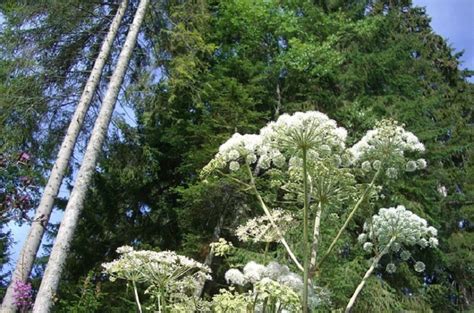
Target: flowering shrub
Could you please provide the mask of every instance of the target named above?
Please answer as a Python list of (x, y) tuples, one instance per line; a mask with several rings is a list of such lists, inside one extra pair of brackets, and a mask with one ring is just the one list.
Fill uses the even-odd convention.
[(26, 152), (22, 152), (17, 156), (0, 154), (0, 211), (1, 217), (5, 220), (12, 220), (20, 224), (31, 220), (28, 214), (32, 208), (36, 206), (40, 191), (35, 182), (36, 171), (31, 162), (31, 155)]
[(32, 308), (33, 304), (33, 292), (31, 284), (20, 281), (16, 281), (14, 287), (14, 303), (19, 311), (22, 312), (27, 312)]

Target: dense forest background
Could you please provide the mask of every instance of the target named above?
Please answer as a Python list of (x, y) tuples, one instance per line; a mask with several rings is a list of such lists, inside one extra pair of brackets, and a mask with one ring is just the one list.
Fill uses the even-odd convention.
[[(116, 248), (126, 244), (142, 249), (173, 250), (203, 262), (209, 253), (209, 243), (221, 236), (236, 239), (233, 231), (241, 221), (256, 214), (255, 210), (242, 204), (254, 201), (230, 182), (202, 182), (198, 172), (212, 157), (223, 142), (235, 132), (252, 133), (283, 113), (311, 110), (323, 112), (360, 136), (380, 118), (389, 117), (404, 123), (426, 146), (427, 170), (416, 174), (406, 173), (375, 206), (367, 205), (346, 232), (337, 254), (321, 270), (321, 287), (332, 281), (331, 300), (333, 309), (345, 306), (366, 265), (362, 252), (354, 247), (363, 220), (379, 207), (395, 202), (404, 204), (439, 229), (440, 247), (433, 251), (420, 251), (427, 266), (425, 273), (419, 274), (402, 267), (396, 276), (380, 272), (371, 279), (356, 307), (357, 312), (402, 311), (431, 312), (457, 312), (472, 309), (474, 272), (474, 217), (473, 118), (474, 86), (466, 80), (472, 73), (459, 67), (461, 54), (454, 53), (443, 38), (432, 31), (425, 9), (413, 6), (410, 0), (222, 1), (151, 1), (120, 95), (118, 107), (125, 113), (114, 118), (85, 206), (61, 282), (55, 312), (130, 312), (134, 310), (132, 291), (123, 284), (112, 284), (102, 273), (101, 264), (116, 257)], [(117, 1), (81, 0), (8, 1), (0, 3), (0, 11), (5, 19), (0, 41), (0, 196), (2, 216), (0, 222), (0, 264), (7, 269), (12, 239), (7, 223), (29, 223), (72, 113), (117, 6)], [(130, 5), (90, 110), (71, 164), (67, 184), (70, 189), (107, 83), (138, 1), (130, 1)], [(212, 265), (214, 280), (206, 285), (206, 294), (210, 295), (223, 285), (221, 258), (214, 258)], [(244, 245), (233, 240), (240, 250), (233, 262), (241, 263), (259, 256)], [(48, 258), (38, 258), (31, 280), (34, 287), (38, 286)], [(9, 281), (9, 273), (4, 270), (0, 282), (3, 292)], [(68, 199), (57, 198), (56, 209), (62, 211)], [(48, 225), (48, 236), (53, 239), (58, 225)]]

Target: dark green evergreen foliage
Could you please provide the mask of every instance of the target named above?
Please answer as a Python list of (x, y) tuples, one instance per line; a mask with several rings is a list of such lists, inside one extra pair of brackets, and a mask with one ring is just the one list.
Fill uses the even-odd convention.
[[(130, 310), (131, 293), (124, 286), (110, 284), (101, 273), (100, 263), (116, 258), (115, 249), (124, 244), (150, 249), (173, 249), (203, 261), (209, 252), (208, 245), (216, 234), (233, 240), (239, 252), (227, 261), (216, 257), (213, 266), (215, 280), (206, 290), (213, 292), (223, 284), (222, 275), (229, 263), (240, 264), (262, 256), (263, 247), (257, 254), (233, 238), (233, 231), (244, 219), (260, 214), (252, 196), (227, 179), (200, 181), (199, 171), (211, 158), (220, 144), (235, 132), (252, 133), (282, 113), (313, 109), (321, 110), (360, 136), (380, 118), (389, 117), (406, 124), (426, 145), (428, 169), (415, 175), (407, 172), (398, 183), (383, 191), (385, 198), (372, 205), (364, 204), (335, 250), (317, 274), (320, 286), (331, 287), (333, 308), (343, 307), (368, 266), (365, 255), (355, 241), (364, 220), (381, 207), (400, 203), (405, 205), (440, 230), (440, 249), (436, 251), (415, 251), (412, 258), (427, 261), (427, 271), (423, 274), (413, 272), (413, 260), (399, 266), (396, 274), (387, 274), (383, 269), (388, 262), (398, 260), (385, 256), (356, 305), (356, 312), (399, 311), (462, 311), (472, 302), (473, 260), (473, 128), (472, 107), (474, 88), (466, 79), (468, 73), (458, 70), (459, 56), (429, 26), (430, 19), (421, 8), (414, 8), (409, 1), (244, 1), (199, 1), (165, 1), (151, 9), (130, 78), (125, 100), (133, 105), (138, 118), (136, 128), (121, 121), (108, 144), (90, 192), (63, 279), (58, 312), (74, 307), (100, 312), (105, 308), (118, 312)], [(43, 51), (52, 51), (44, 60), (59, 77), (74, 75), (78, 60), (85, 51), (93, 55), (100, 39), (87, 37), (94, 28), (107, 29), (103, 18), (76, 14), (72, 21), (44, 33)], [(20, 97), (39, 97), (42, 110), (50, 108), (44, 86), (54, 80), (56, 85), (80, 87), (81, 79), (62, 80), (26, 70), (0, 89)], [(13, 121), (4, 129), (17, 138), (27, 138), (38, 126), (36, 113), (28, 110), (32, 102), (18, 102), (17, 115), (26, 126), (15, 129), (14, 115), (8, 115)], [(74, 13), (72, 2), (58, 1), (55, 8), (31, 5), (20, 8), (12, 4), (1, 8), (17, 19), (31, 12), (57, 10), (65, 17)], [(328, 246), (343, 219), (333, 220), (323, 213), (322, 250)], [(280, 260), (285, 258), (284, 252), (272, 244), (268, 254)], [(276, 199), (273, 188), (261, 186), (268, 198)], [(101, 1), (80, 3), (92, 11)], [(25, 139), (11, 140), (12, 149), (21, 146)], [(11, 35), (26, 36), (12, 28)], [(88, 25), (89, 32), (81, 32), (81, 25)], [(49, 21), (43, 25), (56, 25), (58, 21)]]
[[(402, 121), (427, 144), (427, 157), (430, 167), (421, 177), (408, 176), (406, 181), (386, 191), (388, 202), (403, 203), (428, 219), (465, 249), (448, 249), (448, 244), (441, 238), (442, 252), (427, 254), (422, 251), (413, 257), (431, 260), (425, 278), (406, 267), (395, 276), (380, 272), (384, 281), (373, 277), (358, 306), (358, 310), (372, 311), (383, 308), (390, 310), (450, 310), (465, 303), (461, 297), (469, 297), (471, 272), (463, 264), (469, 264), (469, 226), (459, 227), (459, 220), (468, 225), (468, 214), (451, 209), (452, 197), (461, 208), (472, 199), (464, 185), (468, 185), (468, 164), (458, 160), (468, 160), (472, 131), (469, 127), (471, 110), (472, 88), (457, 69), (457, 60), (443, 40), (431, 31), (428, 18), (422, 10), (408, 5), (374, 3), (366, 16), (354, 11), (329, 13), (305, 3), (278, 4), (237, 1), (195, 5), (170, 3), (168, 9), (174, 27), (161, 32), (160, 43), (163, 78), (159, 84), (146, 86), (149, 97), (140, 102), (138, 135), (141, 147), (148, 144), (159, 172), (149, 185), (154, 191), (140, 189), (156, 196), (146, 200), (156, 204), (150, 215), (168, 213), (167, 217), (177, 218), (178, 228), (171, 233), (177, 241), (167, 240), (160, 247), (172, 247), (202, 260), (207, 252), (206, 245), (210, 241), (220, 218), (225, 215), (221, 234), (231, 237), (236, 224), (235, 215), (241, 199), (251, 200), (226, 182), (200, 182), (197, 177), (200, 167), (208, 161), (218, 145), (234, 132), (253, 132), (276, 114), (307, 109), (320, 109), (336, 117), (344, 125), (361, 133), (373, 125), (376, 119), (388, 116)], [(346, 251), (361, 228), (353, 225), (339, 251), (321, 271), (320, 280), (323, 285), (339, 286), (333, 290), (333, 302), (336, 307), (344, 305), (366, 266), (363, 255), (357, 248)], [(162, 222), (148, 226), (143, 221), (116, 238), (122, 243), (133, 243), (136, 236), (140, 238)], [(134, 179), (127, 179), (122, 190), (128, 199), (136, 196), (140, 183), (129, 185)], [(358, 225), (378, 208), (366, 207), (358, 219)], [(240, 211), (240, 219), (259, 212), (252, 207)], [(242, 263), (255, 255), (248, 251), (232, 262)], [(448, 197), (443, 198), (437, 190), (439, 185), (448, 187)], [(323, 230), (323, 238), (331, 238), (332, 229)], [(467, 191), (455, 193), (456, 185)], [(423, 279), (429, 279), (429, 285), (422, 287)], [(108, 161), (101, 164), (107, 172)], [(215, 273), (223, 273), (219, 267), (215, 267)], [(135, 171), (142, 172), (138, 164)]]
[(5, 226), (0, 227), (0, 265), (1, 263), (0, 270), (0, 281), (1, 291), (0, 296), (3, 297), (5, 289), (8, 283), (10, 274), (8, 270), (3, 266), (9, 262), (9, 256), (7, 252), (11, 243), (10, 235), (9, 231), (5, 230)]

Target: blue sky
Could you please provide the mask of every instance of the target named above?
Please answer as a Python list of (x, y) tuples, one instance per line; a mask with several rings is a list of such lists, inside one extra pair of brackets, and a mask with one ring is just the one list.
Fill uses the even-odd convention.
[[(465, 52), (461, 60), (463, 61), (462, 68), (474, 69), (474, 0), (412, 0), (416, 6), (426, 7), (427, 13), (432, 19), (431, 25), (434, 31), (447, 39), (456, 52), (464, 50)], [(19, 250), (26, 236), (28, 229), (27, 225), (20, 227), (13, 225), (9, 225), (16, 243), (12, 249), (11, 264), (15, 263), (18, 256)], [(52, 217), (52, 222), (58, 222), (61, 218), (61, 214), (55, 213)], [(61, 192), (61, 196), (67, 196), (67, 192), (63, 186)], [(474, 76), (469, 80), (474, 83)], [(0, 14), (0, 25), (3, 19)]]
[[(465, 68), (474, 69), (474, 0), (412, 0), (416, 6), (426, 7), (428, 15), (432, 18), (431, 25), (434, 31), (447, 39), (456, 52), (464, 50), (464, 54), (462, 58), (463, 63), (460, 68)], [(469, 81), (474, 82), (473, 76)]]

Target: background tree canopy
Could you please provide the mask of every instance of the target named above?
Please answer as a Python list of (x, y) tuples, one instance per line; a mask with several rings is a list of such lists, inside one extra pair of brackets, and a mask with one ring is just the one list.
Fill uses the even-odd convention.
[[(283, 113), (311, 110), (320, 110), (360, 136), (380, 118), (392, 118), (402, 123), (426, 145), (428, 169), (420, 174), (406, 173), (374, 207), (365, 205), (345, 234), (337, 252), (322, 268), (321, 285), (331, 284), (332, 309), (344, 307), (366, 265), (362, 252), (352, 248), (364, 220), (379, 207), (401, 202), (439, 229), (440, 249), (428, 252), (421, 251), (428, 267), (423, 275), (401, 268), (397, 276), (381, 272), (370, 280), (356, 306), (357, 312), (398, 311), (455, 312), (469, 309), (473, 301), (474, 261), (474, 217), (473, 116), (474, 86), (466, 80), (472, 72), (458, 68), (460, 56), (430, 26), (430, 19), (422, 8), (413, 6), (410, 0), (228, 1), (171, 1), (154, 1), (150, 7), (119, 100), (137, 119), (117, 117), (109, 131), (109, 137), (94, 178), (62, 280), (55, 310), (61, 312), (129, 312), (133, 310), (131, 290), (109, 282), (102, 273), (101, 264), (117, 257), (115, 248), (127, 244), (141, 249), (174, 250), (203, 262), (209, 253), (209, 244), (219, 236), (236, 239), (233, 230), (244, 218), (256, 216), (255, 209), (244, 204), (254, 201), (228, 181), (201, 181), (199, 171), (212, 158), (220, 144), (234, 133), (253, 133)], [(24, 223), (28, 219), (11, 213), (15, 210), (25, 212), (34, 209), (40, 189), (27, 189), (28, 205), (22, 205), (18, 199), (29, 185), (42, 186), (72, 112), (117, 5), (116, 1), (46, 0), (42, 1), (3, 1), (0, 8), (5, 20), (0, 40), (0, 196), (2, 215), (0, 241), (0, 261), (4, 267), (8, 261), (8, 249), (12, 239), (5, 226), (13, 217)], [(119, 52), (118, 48), (109, 62), (83, 134), (86, 140), (115, 59)], [(214, 281), (206, 285), (205, 295), (213, 295), (223, 284), (222, 259), (215, 258), (212, 265)], [(240, 249), (235, 262), (242, 262), (256, 257), (254, 252), (235, 240)], [(124, 25), (130, 24), (137, 1), (132, 1)], [(33, 281), (36, 287), (44, 266), (39, 262)], [(125, 25), (117, 39), (117, 47), (122, 44), (127, 30)], [(31, 159), (18, 163), (22, 153), (27, 153)], [(322, 236), (332, 234), (335, 229), (322, 229)], [(4, 288), (8, 280), (7, 274), (1, 281)], [(78, 164), (71, 164), (71, 175)], [(76, 157), (81, 158), (81, 144)], [(24, 176), (31, 181), (25, 186)], [(58, 209), (64, 206), (58, 199)]]

